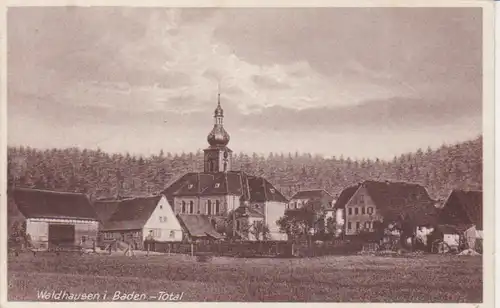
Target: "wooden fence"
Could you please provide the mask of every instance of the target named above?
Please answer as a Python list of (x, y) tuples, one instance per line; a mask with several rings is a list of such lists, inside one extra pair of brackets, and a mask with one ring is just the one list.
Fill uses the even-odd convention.
[(146, 245), (146, 249), (157, 252), (193, 255), (193, 256), (200, 255), (228, 256), (233, 257), (290, 257), (294, 256), (311, 257), (329, 255), (345, 255), (354, 254), (362, 250), (362, 243), (352, 242), (327, 242), (319, 244), (315, 243), (297, 243), (278, 241), (260, 241), (254, 242), (250, 241), (234, 242), (227, 242), (221, 241), (219, 242), (191, 243), (179, 242), (156, 242), (150, 245)]

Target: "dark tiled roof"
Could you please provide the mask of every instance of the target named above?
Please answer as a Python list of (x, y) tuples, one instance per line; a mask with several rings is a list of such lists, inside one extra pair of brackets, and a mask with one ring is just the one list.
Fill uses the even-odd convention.
[(400, 182), (388, 182), (366, 181), (362, 183), (366, 188), (370, 197), (381, 212), (385, 219), (390, 220), (398, 220), (401, 215), (408, 215), (413, 222), (417, 224), (432, 224), (436, 223), (437, 211), (434, 205), (435, 201), (431, 199), (426, 190), (423, 186), (417, 184)]
[(236, 216), (240, 217), (245, 216), (252, 217), (256, 217), (263, 218), (264, 216), (264, 214), (260, 211), (250, 206), (239, 206), (235, 211)]
[(263, 202), (268, 201), (283, 202), (285, 203), (289, 201), (270, 183), (264, 178), (260, 177), (248, 176), (248, 183), (250, 195), (250, 200), (248, 201), (255, 202)]
[(294, 194), (291, 198), (292, 199), (305, 199), (322, 198), (327, 197), (332, 200), (333, 200), (333, 196), (331, 196), (328, 192), (323, 189), (316, 189), (314, 190), (306, 190), (300, 191)]
[(177, 214), (180, 223), (183, 227), (186, 232), (192, 237), (210, 237), (214, 238), (219, 239), (223, 238), (223, 236), (217, 232), (212, 225), (207, 215), (197, 215)]
[(359, 188), (359, 185), (354, 185), (356, 186), (351, 186), (347, 188), (344, 189), (339, 196), (334, 206), (334, 209), (344, 208), (348, 202)]
[(93, 206), (95, 210), (100, 221), (107, 221), (116, 210), (117, 209), (120, 202), (120, 200), (98, 200), (94, 201)]
[(90, 220), (97, 220), (97, 216), (87, 196), (83, 194), (64, 192), (60, 192), (23, 188), (15, 188), (7, 192), (12, 195), (19, 210), (26, 218), (68, 218)]
[(475, 224), (477, 229), (482, 230), (483, 228), (483, 221), (482, 217), (483, 213), (483, 208), (482, 191), (475, 191), (453, 190), (446, 201), (444, 207), (445, 208), (455, 209), (460, 216), (457, 222), (464, 224)]
[(228, 195), (226, 194), (241, 196), (244, 200), (248, 200), (254, 202), (261, 202), (270, 201), (287, 202), (287, 199), (270, 183), (265, 179), (261, 177), (250, 176), (243, 172), (239, 171), (228, 171), (230, 172), (207, 173), (187, 173), (172, 184), (162, 192), (172, 205), (174, 196), (198, 196), (221, 195)]
[(143, 228), (145, 224), (152, 214), (160, 200), (162, 196), (154, 196), (150, 197), (144, 197), (121, 200), (119, 201), (115, 211), (111, 214), (107, 220), (103, 221), (103, 231), (120, 230), (138, 230)]

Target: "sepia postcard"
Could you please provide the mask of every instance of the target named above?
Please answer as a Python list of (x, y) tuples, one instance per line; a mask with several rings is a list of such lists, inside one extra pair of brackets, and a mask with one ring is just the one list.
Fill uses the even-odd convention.
[(9, 1), (2, 7), (1, 44), (1, 233), (0, 307), (115, 305), (209, 305), (309, 303), (319, 305), (464, 304), (468, 307), (494, 307), (494, 106), (493, 1), (378, 1), (191, 1), (110, 1)]

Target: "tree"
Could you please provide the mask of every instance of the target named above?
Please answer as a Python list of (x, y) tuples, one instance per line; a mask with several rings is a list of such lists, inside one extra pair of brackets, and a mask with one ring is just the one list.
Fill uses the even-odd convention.
[(337, 230), (337, 224), (334, 217), (328, 217), (326, 220), (326, 233), (331, 235), (336, 236)]
[[(435, 198), (445, 198), (451, 189), (481, 189), (483, 164), (482, 151), (482, 137), (452, 146), (443, 146), (438, 149), (416, 150), (414, 154), (396, 155), (394, 159), (369, 161), (368, 159), (353, 159), (339, 155), (339, 159), (314, 157), (308, 153), (297, 156), (275, 153), (266, 159), (256, 153), (253, 157), (243, 153), (233, 156), (233, 169), (238, 169), (267, 178), (277, 187), (287, 188), (289, 195), (306, 188), (322, 188), (331, 193), (340, 193), (344, 188), (365, 180), (401, 180), (423, 184)], [(123, 186), (120, 192), (123, 196), (142, 195), (149, 189), (157, 191), (163, 190), (173, 179), (178, 178), (190, 170), (202, 170), (203, 154), (200, 150), (194, 155), (165, 152), (163, 159), (160, 155), (145, 157), (135, 157), (130, 154), (108, 154), (101, 151), (74, 148), (53, 150), (42, 150), (25, 147), (8, 147), (8, 183), (21, 187), (34, 187), (66, 191), (95, 193), (99, 197), (113, 197), (116, 193), (119, 180), (114, 170), (121, 170)]]
[(228, 240), (234, 240), (234, 239), (247, 237), (252, 227), (248, 223), (248, 219), (238, 219), (243, 216), (240, 214), (236, 214), (233, 210), (228, 213), (226, 217), (220, 220), (219, 223), (216, 223), (216, 230), (220, 233), (225, 235)]
[(264, 221), (259, 220), (258, 221), (254, 221), (251, 225), (249, 229), (250, 233), (253, 235), (256, 240), (269, 240), (270, 238), (270, 231), (268, 225), (263, 222)]
[(310, 231), (314, 226), (317, 220), (317, 214), (312, 208), (307, 206), (300, 207), (302, 208), (291, 210), (287, 210), (284, 215), (276, 222), (279, 227), (280, 231), (287, 234), (289, 238), (293, 239), (304, 238), (304, 237), (309, 238), (310, 236)]

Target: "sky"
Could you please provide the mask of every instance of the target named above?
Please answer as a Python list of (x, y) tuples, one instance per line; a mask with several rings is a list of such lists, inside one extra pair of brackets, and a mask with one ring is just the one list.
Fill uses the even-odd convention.
[(65, 147), (100, 148), (105, 151), (148, 155), (160, 152), (193, 152), (207, 147), (207, 136), (213, 125), (218, 89), (224, 111), (224, 126), (232, 138), (228, 146), (235, 152), (258, 153), (281, 152), (306, 152), (328, 156), (389, 159), (402, 153), (459, 142), (477, 137), (482, 131), (482, 16), (480, 8), (243, 8), (201, 9), (64, 7), (36, 8), (8, 8), (8, 144), (42, 148)]

